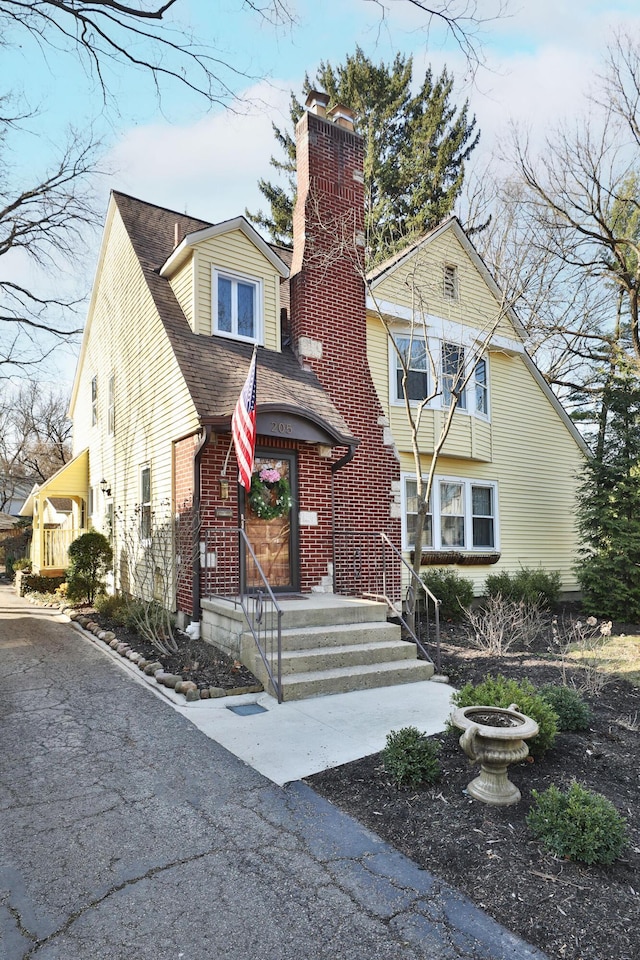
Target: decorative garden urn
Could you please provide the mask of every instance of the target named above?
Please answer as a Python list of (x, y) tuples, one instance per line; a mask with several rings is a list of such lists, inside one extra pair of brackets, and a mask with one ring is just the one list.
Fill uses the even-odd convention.
[(473, 706), (455, 709), (451, 717), (453, 725), (464, 731), (459, 741), (464, 752), (472, 761), (481, 763), (480, 775), (468, 784), (467, 791), (470, 796), (488, 804), (504, 806), (517, 803), (521, 798), (520, 790), (507, 778), (507, 765), (522, 761), (530, 751), (524, 741), (533, 737), (539, 732), (538, 724), (531, 718), (519, 712), (516, 703), (507, 709), (490, 706)]

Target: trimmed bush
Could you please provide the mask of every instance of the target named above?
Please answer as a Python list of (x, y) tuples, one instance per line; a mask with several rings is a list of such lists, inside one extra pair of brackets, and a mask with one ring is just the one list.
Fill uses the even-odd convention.
[(421, 580), (434, 596), (441, 601), (440, 614), (444, 619), (457, 622), (463, 619), (464, 609), (470, 606), (474, 598), (474, 589), (472, 581), (459, 575), (455, 570), (449, 570), (434, 569), (426, 571), (421, 574)]
[(589, 729), (592, 718), (591, 710), (577, 690), (571, 687), (560, 685), (544, 685), (539, 691), (546, 701), (551, 705), (558, 717), (558, 728), (562, 731), (577, 731)]
[(520, 712), (534, 719), (539, 727), (539, 733), (527, 743), (531, 756), (541, 758), (554, 744), (557, 733), (557, 716), (553, 708), (528, 680), (517, 681), (505, 678), (502, 674), (495, 677), (488, 675), (482, 683), (475, 685), (468, 683), (452, 696), (452, 703), (458, 707), (484, 705), (508, 708), (513, 702), (517, 705)]
[(542, 605), (551, 608), (557, 604), (559, 597), (561, 585), (561, 578), (558, 571), (546, 571), (542, 569), (522, 568), (516, 574), (503, 573), (489, 575), (486, 580), (486, 595), (492, 597), (499, 595), (504, 599)]
[(427, 738), (426, 734), (413, 727), (406, 727), (396, 731), (392, 731), (387, 735), (386, 746), (382, 753), (385, 770), (393, 779), (397, 786), (415, 786), (419, 784), (432, 784), (439, 779), (441, 771), (438, 758), (439, 746)]
[(541, 794), (532, 790), (533, 804), (526, 818), (528, 827), (536, 838), (541, 840), (547, 849), (557, 856), (583, 862), (587, 864), (611, 864), (618, 857), (626, 842), (626, 821), (607, 798), (574, 782), (567, 792), (562, 792), (554, 784)]
[(67, 573), (67, 595), (70, 601), (86, 601), (92, 604), (97, 594), (103, 589), (103, 579), (112, 562), (112, 549), (108, 540), (103, 534), (92, 530), (79, 537), (71, 543), (68, 552), (70, 564)]
[(96, 610), (102, 615), (112, 621), (117, 625), (123, 626), (127, 625), (129, 617), (129, 607), (132, 601), (121, 595), (110, 595), (102, 594), (97, 597), (95, 601)]

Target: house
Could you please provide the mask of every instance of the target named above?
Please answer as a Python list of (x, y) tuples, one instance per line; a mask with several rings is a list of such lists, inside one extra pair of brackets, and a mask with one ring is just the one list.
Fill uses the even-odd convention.
[(416, 468), (395, 340), (407, 357), (406, 392), (414, 411), (424, 396), (433, 396), (421, 414), (417, 435), (425, 473), (446, 421), (453, 385), (459, 370), (462, 388), (448, 436), (437, 459), (421, 565), (452, 565), (473, 582), (476, 595), (481, 595), (488, 572), (515, 572), (523, 566), (560, 572), (564, 595), (572, 595), (579, 589), (574, 569), (578, 546), (575, 518), (576, 487), (588, 450), (582, 437), (524, 348), (525, 331), (457, 219), (453, 216), (408, 249), (372, 271), (368, 279), (368, 352), (376, 387), (400, 458), (402, 543), (404, 552), (413, 552), (412, 532), (416, 514)]
[(32, 517), (33, 531), (31, 546), (31, 558), (34, 572), (49, 576), (61, 576), (68, 566), (67, 550), (70, 544), (87, 529), (87, 508), (93, 506), (88, 500), (88, 486), (89, 454), (86, 448), (75, 455), (74, 459), (63, 466), (45, 482), (34, 484), (20, 510), (20, 516)]
[[(421, 313), (431, 355), (459, 356), (497, 309), (500, 294), (457, 221), (452, 219), (403, 255), (382, 266), (365, 283), (363, 149), (349, 111), (315, 92), (298, 126), (298, 184), (293, 251), (268, 244), (243, 217), (219, 223), (206, 222), (117, 193), (112, 193), (71, 403), (75, 457), (62, 471), (86, 470), (77, 520), (107, 532), (114, 544), (114, 587), (176, 608), (182, 623), (201, 623), (202, 634), (241, 658), (287, 697), (422, 678), (433, 673), (433, 665), (416, 657), (386, 613), (402, 614), (404, 592), (410, 583), (412, 467), (389, 334), (402, 339), (412, 323), (409, 276), (419, 274), (438, 289)], [(576, 587), (570, 571), (576, 543), (571, 521), (576, 472), (583, 454), (579, 435), (523, 351), (522, 333), (512, 312), (503, 311), (484, 345), (438, 465), (427, 554), (441, 561), (470, 562), (479, 587), (486, 568), (515, 570), (521, 562), (562, 569), (566, 590)], [(238, 485), (230, 421), (257, 345), (257, 446), (251, 493)], [(421, 441), (428, 447), (446, 410), (438, 397), (426, 413)], [(429, 380), (420, 358), (414, 379)]]

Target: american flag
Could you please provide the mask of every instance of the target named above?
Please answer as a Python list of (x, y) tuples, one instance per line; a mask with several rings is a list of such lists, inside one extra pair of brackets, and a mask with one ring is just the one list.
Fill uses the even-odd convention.
[(251, 486), (251, 480), (253, 468), (256, 438), (256, 361), (257, 347), (254, 350), (248, 375), (237, 402), (232, 419), (232, 433), (239, 470), (238, 482), (248, 491)]

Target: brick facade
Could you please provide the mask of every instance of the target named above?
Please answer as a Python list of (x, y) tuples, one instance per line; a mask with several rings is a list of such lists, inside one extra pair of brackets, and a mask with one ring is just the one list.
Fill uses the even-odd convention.
[[(314, 371), (360, 442), (353, 460), (335, 474), (336, 528), (371, 533), (385, 531), (399, 549), (401, 540), (400, 520), (391, 517), (392, 483), (400, 480), (399, 463), (392, 448), (384, 445), (382, 410), (374, 386), (367, 358), (363, 231), (364, 227), (363, 141), (357, 134), (323, 117), (306, 112), (297, 126), (298, 190), (294, 221), (294, 253), (291, 284), (292, 315), (291, 324), (293, 341), (303, 363)], [(345, 451), (336, 451), (336, 460)]]

